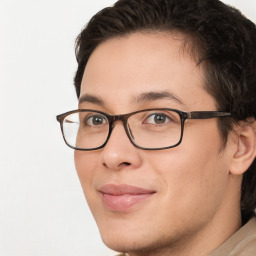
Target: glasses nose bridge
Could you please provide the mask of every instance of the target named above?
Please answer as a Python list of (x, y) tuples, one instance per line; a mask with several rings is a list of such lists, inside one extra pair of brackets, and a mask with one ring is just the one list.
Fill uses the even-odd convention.
[(124, 130), (129, 140), (131, 141), (131, 138), (127, 129), (128, 129), (127, 126), (127, 119), (129, 118), (130, 114), (125, 114), (121, 115), (108, 115), (107, 117), (109, 121), (109, 132), (108, 137), (105, 143), (103, 144), (106, 145), (110, 138), (112, 134), (115, 127), (115, 122), (120, 121), (122, 122)]
[(126, 126), (127, 120), (129, 116), (125, 114), (121, 115), (113, 115), (109, 117), (110, 124), (113, 130), (114, 124), (115, 122), (120, 121), (121, 121), (125, 129), (126, 129)]
[(131, 140), (129, 132), (127, 126), (127, 120), (130, 116), (132, 114), (122, 114), (120, 115), (115, 115), (109, 116), (109, 129), (110, 127), (109, 133), (109, 137), (110, 137), (113, 131), (115, 126), (115, 122), (119, 121), (122, 122), (124, 130), (126, 134), (129, 139), (130, 140)]

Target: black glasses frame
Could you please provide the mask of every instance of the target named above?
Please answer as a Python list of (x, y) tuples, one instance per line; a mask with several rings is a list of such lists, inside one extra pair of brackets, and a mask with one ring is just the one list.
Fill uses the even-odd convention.
[[(146, 109), (133, 112), (125, 114), (117, 115), (110, 115), (106, 113), (100, 111), (88, 109), (79, 109), (67, 112), (56, 116), (57, 120), (60, 124), (62, 135), (66, 144), (71, 148), (77, 150), (86, 151), (90, 151), (100, 149), (104, 147), (107, 143), (110, 137), (114, 127), (114, 123), (117, 121), (121, 121), (123, 124), (126, 133), (128, 137), (132, 144), (138, 148), (145, 150), (161, 150), (175, 147), (179, 145), (182, 141), (184, 128), (184, 124), (187, 119), (208, 119), (222, 117), (230, 117), (231, 113), (227, 112), (217, 111), (200, 111), (186, 112), (175, 109), (165, 108), (154, 108), (152, 109)], [(138, 113), (148, 111), (155, 111), (153, 110), (162, 111), (171, 111), (175, 112), (179, 115), (181, 122), (181, 131), (180, 140), (175, 144), (171, 146), (158, 148), (145, 148), (138, 145), (133, 141), (131, 132), (128, 126), (127, 120), (131, 116)], [(66, 141), (63, 129), (63, 122), (66, 116), (79, 112), (93, 112), (98, 113), (106, 117), (109, 123), (109, 130), (108, 135), (105, 142), (101, 146), (94, 148), (90, 149), (78, 148), (71, 145)]]

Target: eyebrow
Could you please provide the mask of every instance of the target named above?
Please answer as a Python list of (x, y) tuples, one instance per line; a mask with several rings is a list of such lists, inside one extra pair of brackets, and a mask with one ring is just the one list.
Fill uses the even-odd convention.
[(104, 105), (104, 101), (99, 97), (89, 94), (86, 94), (82, 95), (79, 99), (79, 104), (85, 103), (86, 102), (91, 103), (102, 106)]
[(154, 101), (161, 99), (166, 99), (170, 100), (175, 101), (180, 104), (183, 105), (185, 105), (180, 98), (176, 95), (170, 92), (166, 91), (158, 91), (160, 92), (154, 91), (150, 91), (152, 92), (148, 92), (142, 93), (137, 96), (133, 97), (132, 102), (133, 103), (140, 103)]
[[(179, 97), (174, 94), (167, 91), (158, 91), (160, 92), (154, 91), (150, 91), (152, 92), (148, 92), (142, 93), (136, 96), (132, 97), (132, 103), (141, 103), (155, 101), (161, 99), (166, 99), (174, 101), (182, 105), (185, 105)], [(79, 104), (82, 104), (86, 102), (89, 103), (95, 104), (100, 106), (104, 106), (104, 102), (102, 98), (89, 94), (83, 94), (79, 99)]]

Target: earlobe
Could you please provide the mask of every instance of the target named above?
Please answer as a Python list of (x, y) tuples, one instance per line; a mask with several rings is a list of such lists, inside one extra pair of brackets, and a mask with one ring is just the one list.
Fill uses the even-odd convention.
[(244, 173), (250, 166), (254, 160), (256, 156), (256, 121), (251, 121), (253, 122), (244, 122), (240, 125), (236, 135), (237, 137), (236, 143), (235, 152), (233, 155), (232, 161), (230, 169), (230, 173), (234, 174), (235, 175), (240, 175)]

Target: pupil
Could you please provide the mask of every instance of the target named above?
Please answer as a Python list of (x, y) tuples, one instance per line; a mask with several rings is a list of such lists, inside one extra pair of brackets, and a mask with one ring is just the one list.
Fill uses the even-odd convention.
[(93, 125), (97, 125), (102, 124), (102, 117), (97, 117), (99, 116), (93, 118)]
[(166, 118), (164, 116), (160, 115), (155, 115), (154, 121), (156, 122), (154, 123), (160, 124), (164, 123)]

